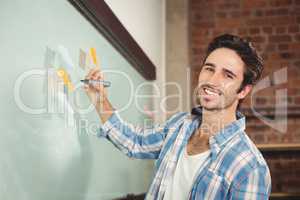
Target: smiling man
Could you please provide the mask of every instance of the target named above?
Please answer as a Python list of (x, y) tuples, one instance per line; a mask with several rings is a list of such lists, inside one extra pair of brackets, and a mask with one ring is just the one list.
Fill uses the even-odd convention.
[[(191, 113), (184, 112), (176, 113), (167, 120), (164, 125), (149, 129), (134, 126), (124, 121), (108, 101), (106, 92), (102, 86), (85, 85), (85, 88), (103, 123), (98, 136), (106, 138), (129, 157), (141, 159), (156, 159), (156, 173), (145, 199), (181, 200), (192, 199), (206, 200), (233, 199), (254, 200), (258, 199), (262, 200), (268, 199), (271, 188), (271, 179), (268, 167), (261, 154), (245, 132), (245, 117), (237, 111), (240, 101), (245, 98), (260, 77), (263, 69), (262, 61), (250, 43), (237, 36), (226, 34), (216, 38), (209, 44), (200, 74), (197, 90), (197, 101), (199, 106), (193, 109)], [(85, 78), (97, 80), (104, 79), (99, 70), (93, 69)], [(101, 98), (96, 98), (98, 94)]]

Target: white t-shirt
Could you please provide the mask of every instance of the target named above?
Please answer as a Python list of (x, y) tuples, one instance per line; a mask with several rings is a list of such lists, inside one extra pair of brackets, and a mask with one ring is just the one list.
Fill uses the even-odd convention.
[(187, 200), (194, 180), (194, 178), (197, 173), (199, 168), (203, 167), (203, 164), (208, 156), (209, 156), (210, 151), (209, 150), (195, 155), (188, 155), (187, 152), (186, 147), (184, 147), (179, 158), (173, 177), (170, 181), (166, 189), (165, 195), (164, 196), (164, 200)]

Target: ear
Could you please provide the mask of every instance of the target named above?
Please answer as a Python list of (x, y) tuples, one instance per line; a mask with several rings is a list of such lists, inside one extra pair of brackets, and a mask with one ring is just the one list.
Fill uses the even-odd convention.
[(238, 94), (238, 98), (240, 99), (243, 99), (249, 94), (253, 87), (253, 86), (249, 84), (245, 86), (244, 87)]

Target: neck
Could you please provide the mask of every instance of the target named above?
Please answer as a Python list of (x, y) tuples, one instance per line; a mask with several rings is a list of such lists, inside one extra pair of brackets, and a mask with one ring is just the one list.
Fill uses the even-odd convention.
[(202, 115), (202, 122), (200, 127), (201, 131), (202, 132), (207, 134), (211, 136), (216, 134), (217, 133), (226, 126), (235, 121), (236, 121), (236, 108), (231, 106), (227, 108), (220, 110), (207, 110), (203, 108)]

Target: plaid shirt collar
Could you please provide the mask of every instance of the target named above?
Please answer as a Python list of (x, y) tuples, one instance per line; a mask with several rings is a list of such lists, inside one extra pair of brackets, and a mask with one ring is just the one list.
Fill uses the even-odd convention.
[[(237, 111), (236, 116), (236, 118), (238, 119), (226, 126), (217, 133), (209, 138), (209, 142), (211, 153), (211, 158), (214, 160), (221, 149), (224, 148), (225, 144), (229, 141), (237, 134), (240, 132), (245, 130), (246, 121), (245, 123), (245, 117), (241, 112)], [(200, 126), (202, 119), (202, 107), (197, 107), (192, 109), (191, 114), (196, 116), (195, 117), (193, 121), (194, 121), (198, 122), (196, 126), (197, 128), (199, 123)]]

